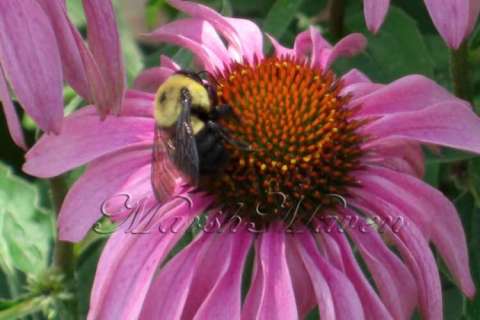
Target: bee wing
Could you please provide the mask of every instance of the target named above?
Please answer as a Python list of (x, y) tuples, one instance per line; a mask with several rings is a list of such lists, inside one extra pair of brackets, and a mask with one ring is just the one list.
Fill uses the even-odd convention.
[(157, 126), (155, 128), (153, 152), (153, 159), (151, 175), (152, 186), (156, 197), (160, 202), (163, 202), (175, 194), (179, 183), (179, 178), (181, 175), (169, 156), (170, 152), (168, 144), (169, 135), (163, 130)]
[(198, 184), (199, 174), (199, 160), (197, 148), (193, 131), (191, 124), (191, 98), (187, 90), (182, 90), (180, 96), (180, 102), (182, 106), (182, 109), (176, 125), (175, 140), (175, 150), (173, 153), (173, 158), (174, 162), (183, 173), (189, 177), (191, 184), (196, 185)]

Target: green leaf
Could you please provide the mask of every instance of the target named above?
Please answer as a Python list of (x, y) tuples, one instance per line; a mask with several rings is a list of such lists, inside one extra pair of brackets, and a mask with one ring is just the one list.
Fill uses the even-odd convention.
[[(263, 22), (263, 31), (269, 34), (278, 39), (282, 37), (297, 14), (298, 10), (301, 5), (303, 1), (301, 0), (277, 0), (273, 5), (269, 11)], [(269, 47), (271, 45), (267, 42)]]
[(373, 79), (379, 81), (392, 81), (409, 74), (422, 74), (429, 77), (433, 76), (434, 65), (425, 42), (424, 38), (420, 32), (415, 21), (402, 10), (392, 6), (390, 9), (388, 18), (377, 35), (373, 35), (366, 30), (362, 11), (353, 14), (346, 21), (348, 28), (355, 32), (362, 31), (368, 39), (367, 55), (375, 62), (375, 67), (379, 70), (363, 70), (370, 74), (370, 71), (378, 72), (380, 70), (383, 76), (379, 79)]
[(50, 245), (54, 234), (54, 223), (52, 217), (53, 215), (38, 206), (38, 190), (34, 185), (16, 176), (14, 176), (8, 167), (1, 163), (0, 165), (0, 258), (7, 269), (6, 272), (9, 273), (15, 268), (27, 273), (37, 273), (47, 266)]
[(449, 163), (468, 160), (475, 158), (477, 155), (470, 153), (458, 150), (452, 149), (442, 149), (439, 153), (433, 152), (429, 149), (425, 149), (426, 161), (428, 163)]
[(77, 0), (67, 0), (67, 4), (68, 14), (70, 18), (74, 25), (78, 27), (82, 27), (86, 25), (86, 19), (84, 13), (82, 2), (83, 1)]
[(144, 58), (138, 46), (136, 41), (135, 36), (132, 32), (125, 15), (126, 11), (123, 7), (120, 1), (116, 0), (114, 3), (116, 9), (117, 15), (117, 23), (119, 30), (121, 44), (123, 52), (124, 62), (125, 67), (129, 83), (130, 85), (138, 75), (140, 71), (144, 69)]

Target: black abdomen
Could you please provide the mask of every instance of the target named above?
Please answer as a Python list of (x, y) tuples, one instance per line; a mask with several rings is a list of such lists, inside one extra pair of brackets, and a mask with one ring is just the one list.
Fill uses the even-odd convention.
[(228, 160), (228, 155), (226, 150), (224, 146), (224, 139), (216, 132), (206, 125), (202, 130), (195, 135), (195, 139), (198, 153), (199, 157), (199, 168), (200, 174), (210, 174), (214, 173), (220, 169)]

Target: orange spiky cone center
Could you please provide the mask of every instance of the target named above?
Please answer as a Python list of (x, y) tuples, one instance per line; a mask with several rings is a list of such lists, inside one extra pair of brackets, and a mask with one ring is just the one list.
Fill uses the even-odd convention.
[(235, 64), (216, 79), (219, 102), (230, 105), (240, 121), (225, 120), (221, 124), (231, 133), (232, 137), (247, 142), (254, 151), (245, 151), (227, 143), (230, 160), (222, 172), (208, 181), (206, 188), (217, 197), (219, 203), (238, 207), (241, 203), (241, 210), (235, 210), (240, 216), (263, 223), (284, 218), (287, 208), (297, 208), (297, 219), (308, 220), (315, 209), (317, 215), (338, 204), (338, 196), (346, 197), (349, 188), (357, 185), (350, 172), (360, 169), (361, 150), (360, 145), (365, 139), (357, 130), (363, 123), (353, 119), (355, 110), (346, 106), (350, 99), (340, 95), (342, 86), (331, 71), (326, 72), (290, 58), (279, 58), (269, 57), (253, 65)]

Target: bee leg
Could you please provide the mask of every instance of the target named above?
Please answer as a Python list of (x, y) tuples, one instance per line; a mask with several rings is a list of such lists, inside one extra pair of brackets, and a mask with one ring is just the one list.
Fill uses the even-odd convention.
[(225, 141), (239, 149), (246, 151), (253, 151), (252, 147), (247, 143), (243, 141), (239, 140), (235, 140), (231, 138), (229, 132), (224, 128), (220, 126), (216, 123), (213, 121), (207, 121), (207, 126), (213, 130), (215, 132)]

